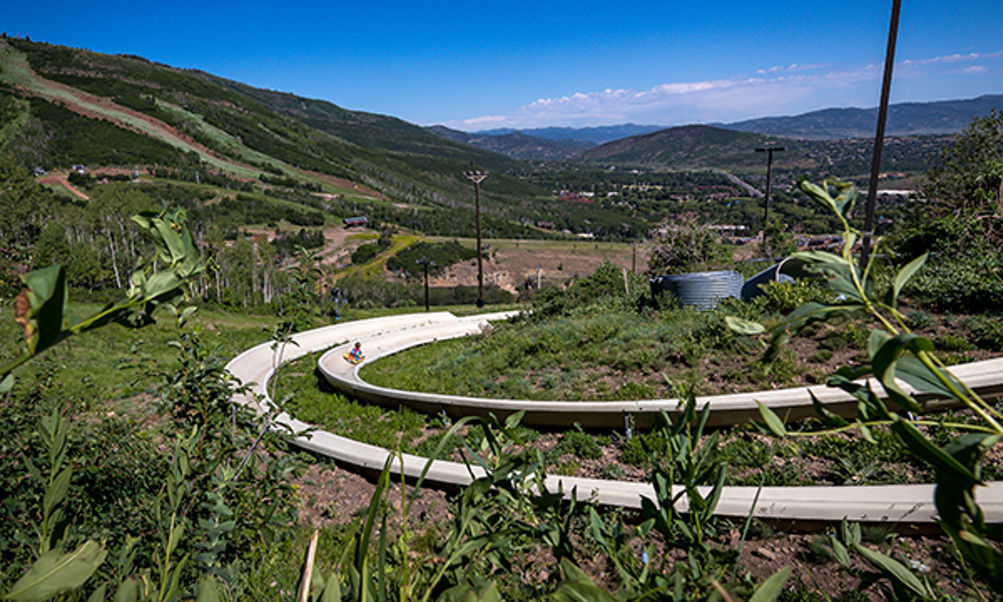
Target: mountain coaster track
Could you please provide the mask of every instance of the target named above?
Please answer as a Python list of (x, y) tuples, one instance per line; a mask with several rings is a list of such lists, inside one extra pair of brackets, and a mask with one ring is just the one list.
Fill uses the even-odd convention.
[[(597, 402), (570, 402), (486, 399), (396, 390), (371, 385), (358, 377), (361, 365), (351, 366), (341, 359), (355, 341), (362, 341), (369, 361), (421, 344), (480, 333), (489, 321), (507, 319), (513, 312), (457, 317), (447, 311), (383, 317), (331, 325), (292, 335), (295, 344), (273, 352), (273, 342), (262, 343), (242, 353), (228, 363), (226, 369), (249, 388), (234, 399), (264, 414), (274, 407), (266, 388), (278, 365), (316, 351), (330, 348), (318, 361), (318, 369), (337, 390), (364, 401), (394, 408), (404, 405), (430, 415), (444, 412), (453, 417), (494, 415), (500, 418), (525, 410), (524, 423), (541, 426), (621, 427), (628, 415), (641, 427), (649, 426), (653, 415), (660, 411), (677, 414), (683, 402), (677, 399)], [(914, 485), (771, 487), (724, 486), (715, 514), (730, 517), (754, 516), (761, 519), (810, 524), (850, 521), (901, 523), (928, 527), (937, 521), (932, 484)], [(857, 401), (840, 390), (817, 385), (813, 387), (697, 397), (698, 409), (711, 404), (709, 425), (722, 426), (744, 423), (759, 416), (757, 400), (787, 419), (796, 420), (815, 415), (808, 389), (829, 409), (844, 416), (854, 416)], [(642, 496), (655, 501), (654, 488), (648, 483), (548, 475), (545, 482), (547, 489), (608, 505), (640, 509)], [(382, 471), (391, 451), (317, 429), (294, 440), (295, 445), (357, 469)], [(1003, 394), (1003, 357), (952, 367), (951, 372), (983, 396)], [(432, 460), (425, 477), (426, 482), (443, 486), (464, 486), (482, 473), (481, 468), (446, 460)], [(1003, 481), (995, 481), (977, 491), (978, 499), (988, 523), (1003, 522)], [(404, 453), (391, 461), (391, 471), (416, 480), (430, 459)], [(275, 424), (299, 432), (312, 426), (283, 412), (275, 416)], [(925, 410), (949, 408), (946, 401), (917, 394)], [(683, 496), (677, 506), (685, 511), (686, 501)]]

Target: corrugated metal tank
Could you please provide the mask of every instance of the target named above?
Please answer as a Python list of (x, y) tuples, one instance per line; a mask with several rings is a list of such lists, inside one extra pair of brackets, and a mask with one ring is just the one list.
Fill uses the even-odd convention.
[(715, 308), (719, 299), (727, 297), (739, 297), (745, 279), (737, 271), (724, 271), (697, 272), (656, 276), (649, 279), (653, 297), (667, 291), (672, 293), (684, 306), (694, 306), (702, 310)]

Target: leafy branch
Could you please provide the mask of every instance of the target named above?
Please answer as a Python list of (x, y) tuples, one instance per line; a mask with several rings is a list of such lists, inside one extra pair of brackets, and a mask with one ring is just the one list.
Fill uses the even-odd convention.
[[(872, 442), (871, 428), (887, 426), (902, 446), (934, 469), (936, 477), (935, 503), (943, 526), (964, 558), (994, 584), (1003, 583), (1003, 557), (996, 543), (1003, 534), (998, 525), (988, 525), (975, 500), (975, 487), (984, 485), (979, 467), (984, 454), (1003, 439), (1003, 415), (963, 382), (952, 375), (934, 352), (933, 342), (910, 331), (906, 319), (898, 309), (899, 296), (912, 277), (922, 268), (929, 254), (923, 254), (900, 268), (886, 294), (878, 295), (873, 276), (876, 258), (886, 241), (879, 237), (866, 265), (861, 268), (852, 253), (860, 234), (848, 221), (857, 193), (853, 184), (828, 179), (821, 186), (805, 181), (800, 182), (801, 190), (836, 216), (843, 227), (843, 246), (839, 254), (821, 251), (801, 252), (793, 255), (824, 282), (834, 299), (831, 303), (808, 303), (795, 310), (773, 328), (766, 358), (775, 357), (779, 347), (810, 323), (852, 313), (864, 313), (874, 318), (881, 328), (872, 330), (868, 345), (868, 363), (858, 368), (843, 367), (828, 379), (828, 385), (842, 389), (858, 401), (857, 414), (852, 423), (834, 413), (812, 396), (812, 401), (826, 429), (790, 433), (781, 418), (765, 405), (758, 404), (766, 428), (777, 436), (811, 436), (856, 430), (867, 440)], [(917, 420), (911, 416), (926, 410), (916, 398), (918, 394), (955, 401), (979, 418), (979, 424)], [(966, 432), (942, 448), (929, 439), (918, 427), (936, 425)], [(727, 324), (739, 334), (753, 335), (766, 330), (762, 325), (733, 318)], [(865, 376), (873, 376), (882, 387), (886, 400), (875, 393)], [(908, 392), (900, 383), (908, 384), (913, 390)]]

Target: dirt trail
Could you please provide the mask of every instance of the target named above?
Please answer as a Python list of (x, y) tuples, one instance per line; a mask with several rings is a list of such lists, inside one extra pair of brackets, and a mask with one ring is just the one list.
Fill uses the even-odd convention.
[(64, 187), (71, 193), (77, 197), (84, 200), (90, 200), (88, 196), (71, 184), (68, 180), (67, 174), (63, 173), (53, 173), (37, 179), (38, 183), (45, 184), (56, 185)]
[(14, 63), (11, 69), (6, 70), (6, 78), (16, 87), (26, 92), (63, 106), (69, 110), (89, 118), (102, 118), (119, 127), (144, 135), (148, 135), (185, 151), (194, 151), (208, 162), (246, 176), (259, 171), (249, 166), (218, 156), (208, 149), (164, 122), (132, 109), (117, 104), (110, 99), (89, 94), (65, 84), (44, 78), (33, 71), (24, 57), (5, 44), (8, 56), (6, 62)]

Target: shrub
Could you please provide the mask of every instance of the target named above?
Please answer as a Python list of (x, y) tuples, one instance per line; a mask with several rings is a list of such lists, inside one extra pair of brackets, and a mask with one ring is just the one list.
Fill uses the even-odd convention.
[(978, 315), (974, 315), (966, 318), (962, 321), (962, 326), (967, 332), (973, 343), (981, 348), (988, 349), (1003, 349), (1003, 324), (999, 319), (992, 316)]
[(725, 247), (720, 243), (718, 234), (705, 225), (698, 224), (696, 214), (689, 213), (678, 216), (675, 223), (663, 223), (651, 233), (653, 240), (649, 262), (649, 272), (654, 274), (691, 272), (721, 267), (726, 261)]
[(1003, 280), (1000, 275), (1003, 265), (1003, 261), (998, 254), (986, 252), (969, 257), (951, 258), (942, 256), (933, 261), (912, 280), (907, 290), (909, 296), (941, 310), (968, 312), (978, 312), (1003, 309)]
[(806, 303), (827, 301), (832, 297), (818, 282), (804, 279), (793, 282), (773, 281), (762, 287), (765, 299), (765, 308), (781, 313), (788, 313)]
[(387, 268), (393, 271), (405, 272), (409, 277), (420, 278), (423, 274), (424, 268), (421, 262), (426, 259), (431, 262), (429, 269), (430, 274), (440, 274), (448, 267), (457, 263), (475, 258), (476, 250), (465, 247), (456, 241), (442, 243), (422, 242), (412, 245), (402, 250), (387, 260)]
[(599, 445), (593, 436), (579, 429), (575, 429), (563, 433), (560, 440), (555, 449), (560, 454), (572, 454), (579, 458), (588, 459), (597, 459), (602, 457), (602, 451)]

